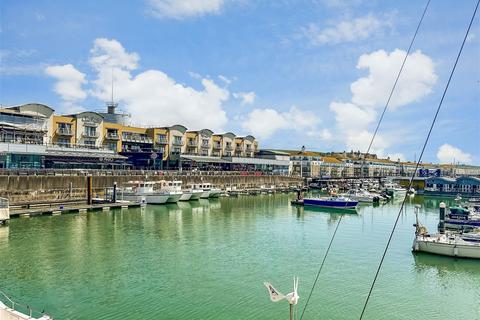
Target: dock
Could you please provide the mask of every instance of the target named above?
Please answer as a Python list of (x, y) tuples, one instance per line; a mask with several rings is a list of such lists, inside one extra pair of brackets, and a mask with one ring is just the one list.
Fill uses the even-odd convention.
[(19, 208), (17, 209), (11, 208), (10, 213), (10, 218), (16, 218), (20, 217), (25, 218), (34, 216), (49, 215), (55, 216), (70, 213), (81, 213), (91, 211), (107, 211), (113, 209), (125, 209), (137, 207), (141, 207), (143, 204), (135, 202), (118, 202), (114, 203), (110, 203), (84, 204), (79, 204), (61, 205), (37, 207), (33, 208)]

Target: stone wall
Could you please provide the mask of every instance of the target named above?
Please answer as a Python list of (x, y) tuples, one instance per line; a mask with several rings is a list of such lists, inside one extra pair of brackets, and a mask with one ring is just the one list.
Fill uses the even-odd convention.
[[(17, 205), (31, 203), (48, 203), (54, 201), (65, 201), (86, 200), (86, 194), (87, 176), (0, 176), (0, 197), (8, 198), (11, 205)], [(237, 189), (252, 188), (258, 188), (263, 185), (270, 186), (284, 187), (301, 185), (301, 180), (297, 177), (270, 175), (187, 175), (176, 176), (150, 175), (126, 175), (118, 176), (112, 175), (98, 176), (94, 176), (92, 181), (94, 194), (99, 196), (103, 194), (106, 188), (111, 188), (115, 181), (120, 187), (129, 181), (140, 181), (181, 180), (183, 184), (208, 182), (217, 187), (224, 189), (228, 187), (236, 187)]]

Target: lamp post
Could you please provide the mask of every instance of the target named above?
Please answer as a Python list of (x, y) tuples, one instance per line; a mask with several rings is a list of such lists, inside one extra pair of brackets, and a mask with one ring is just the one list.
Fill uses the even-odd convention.
[(300, 175), (303, 180), (303, 154), (305, 151), (305, 146), (302, 146), (301, 151), (300, 167)]

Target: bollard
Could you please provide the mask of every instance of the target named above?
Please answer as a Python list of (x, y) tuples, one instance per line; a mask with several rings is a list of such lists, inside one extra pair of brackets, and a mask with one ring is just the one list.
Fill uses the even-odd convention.
[(438, 229), (441, 234), (443, 234), (445, 231), (445, 220), (446, 204), (443, 202), (442, 201), (439, 205), (439, 220)]
[(117, 182), (114, 182), (113, 186), (113, 190), (112, 201), (114, 203), (116, 203), (117, 193)]
[(90, 206), (92, 203), (92, 176), (87, 176), (87, 202)]

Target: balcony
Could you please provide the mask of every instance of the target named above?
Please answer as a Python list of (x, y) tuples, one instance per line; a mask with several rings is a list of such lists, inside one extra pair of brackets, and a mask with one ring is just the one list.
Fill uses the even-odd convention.
[(242, 152), (243, 150), (242, 146), (236, 146), (235, 149), (236, 152)]
[(83, 132), (82, 135), (83, 137), (88, 138), (97, 138), (99, 137), (99, 133), (97, 132)]
[(207, 149), (210, 148), (211, 145), (208, 143), (202, 143), (201, 148)]
[(122, 141), (127, 142), (145, 143), (152, 144), (153, 142), (152, 138), (143, 136), (131, 135), (125, 135), (122, 137)]
[(179, 146), (183, 146), (183, 140), (174, 140), (172, 143), (172, 145)]
[(168, 144), (168, 143), (167, 139), (163, 137), (164, 138), (157, 138), (156, 143), (159, 144)]
[(188, 147), (197, 147), (197, 143), (198, 142), (194, 141), (189, 140), (187, 144)]
[(67, 136), (73, 136), (73, 131), (69, 128), (57, 128), (56, 132), (58, 134), (56, 135)]
[(233, 151), (233, 150), (232, 146), (228, 145), (225, 147), (226, 152), (227, 151)]
[(221, 150), (221, 145), (219, 144), (214, 144), (213, 149), (217, 150)]
[(119, 140), (119, 136), (117, 132), (107, 132), (105, 138), (111, 140)]
[(254, 149), (250, 146), (247, 146), (245, 150), (247, 152), (252, 152), (253, 150)]

